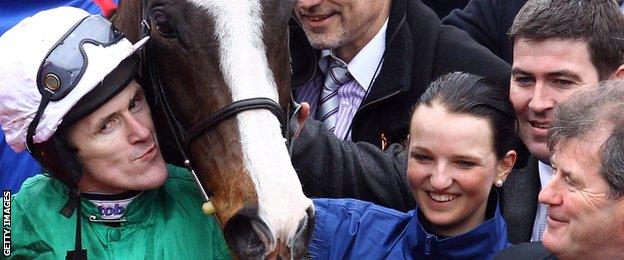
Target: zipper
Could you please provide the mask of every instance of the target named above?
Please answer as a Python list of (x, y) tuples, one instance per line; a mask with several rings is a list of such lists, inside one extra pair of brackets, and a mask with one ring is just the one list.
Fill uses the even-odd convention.
[[(350, 124), (349, 129), (346, 136), (348, 136), (352, 134), (351, 132), (353, 125), (354, 122), (358, 113), (359, 113), (368, 107), (372, 105), (380, 102), (396, 95), (400, 93), (401, 91), (402, 90), (398, 90), (394, 92), (375, 100), (365, 104), (356, 110), (354, 117)], [(366, 95), (364, 98), (365, 101), (366, 97)]]
[(127, 220), (124, 216), (124, 218), (116, 219), (97, 219), (99, 218), (95, 215), (91, 215), (89, 216), (89, 220), (90, 222), (99, 223), (122, 223), (127, 222)]
[(368, 103), (361, 107), (356, 111), (356, 114), (361, 111), (362, 111), (366, 108), (374, 104), (378, 103), (391, 97), (400, 93), (401, 91), (402, 90), (398, 90), (385, 96)]
[(425, 245), (424, 252), (426, 256), (431, 257), (431, 240), (435, 239), (434, 238), (434, 235), (430, 234), (426, 234)]

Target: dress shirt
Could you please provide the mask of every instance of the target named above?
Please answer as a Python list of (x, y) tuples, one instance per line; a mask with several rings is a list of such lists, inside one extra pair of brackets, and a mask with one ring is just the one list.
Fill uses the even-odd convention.
[[(547, 205), (538, 202), (538, 205), (535, 219), (531, 238), (531, 242), (542, 240), (539, 236), (540, 225), (545, 225), (547, 214)], [(553, 176), (553, 171), (552, 167), (538, 160), (538, 169), (540, 178), (541, 188), (540, 190), (544, 188), (551, 180)]]
[[(387, 23), (387, 19), (381, 29), (367, 45), (355, 55), (353, 59), (348, 63), (347, 68), (354, 79), (340, 87), (338, 91), (338, 97), (340, 102), (336, 122), (335, 134), (339, 139), (350, 140), (351, 136), (350, 127), (354, 116), (361, 103), (365, 98), (367, 93), (379, 71), (383, 62), (383, 54), (385, 50)], [(322, 50), (318, 65), (323, 73), (319, 75), (307, 84), (297, 88), (295, 100), (298, 102), (309, 102), (311, 109), (311, 115), (318, 119), (317, 114), (319, 100), (325, 75), (328, 68), (328, 63), (330, 56), (339, 59), (333, 54), (331, 50)]]

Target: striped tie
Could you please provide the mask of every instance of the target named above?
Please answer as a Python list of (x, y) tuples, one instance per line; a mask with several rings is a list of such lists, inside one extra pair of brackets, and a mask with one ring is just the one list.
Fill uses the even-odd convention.
[(352, 80), (352, 77), (347, 68), (347, 64), (340, 60), (330, 57), (330, 61), (329, 68), (326, 73), (324, 84), (321, 94), (317, 115), (317, 119), (321, 121), (326, 128), (333, 132), (334, 132), (336, 125), (336, 120), (338, 112), (340, 100), (338, 96), (338, 91), (339, 87)]

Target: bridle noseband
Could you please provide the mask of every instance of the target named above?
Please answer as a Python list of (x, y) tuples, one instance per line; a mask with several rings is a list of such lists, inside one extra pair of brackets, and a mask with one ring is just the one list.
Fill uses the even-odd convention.
[[(150, 49), (152, 41), (148, 41), (144, 46), (141, 52), (142, 66), (145, 66), (143, 71), (148, 73), (152, 88), (155, 93), (156, 104), (161, 103), (166, 115), (167, 122), (170, 128), (173, 133), (176, 145), (184, 161), (185, 166), (192, 174), (206, 202), (210, 202), (210, 198), (211, 192), (206, 190), (201, 184), (192, 165), (191, 159), (190, 147), (193, 141), (202, 134), (213, 129), (222, 122), (242, 112), (250, 110), (266, 109), (276, 116), (280, 123), (283, 136), (288, 139), (288, 118), (285, 117), (279, 104), (271, 99), (262, 97), (239, 100), (221, 108), (207, 118), (204, 118), (192, 124), (189, 130), (185, 129), (176, 117), (164, 92), (155, 64), (154, 54)], [(141, 22), (140, 39), (152, 34), (148, 15), (147, 0), (141, 0), (141, 8), (142, 18)]]
[(220, 109), (209, 117), (200, 120), (191, 126), (185, 141), (185, 148), (188, 150), (192, 141), (202, 133), (211, 129), (218, 125), (221, 122), (241, 112), (249, 110), (264, 109), (268, 110), (276, 116), (280, 123), (282, 131), (282, 135), (286, 136), (285, 120), (280, 107), (276, 102), (268, 98), (251, 98), (237, 101)]

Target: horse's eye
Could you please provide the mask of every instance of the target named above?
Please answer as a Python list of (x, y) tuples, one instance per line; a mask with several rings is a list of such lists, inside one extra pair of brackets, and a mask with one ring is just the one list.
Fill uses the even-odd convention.
[(164, 12), (157, 11), (153, 13), (152, 17), (152, 21), (154, 26), (158, 32), (160, 34), (164, 37), (171, 38), (175, 37), (175, 31), (172, 25), (171, 25), (167, 16)]

